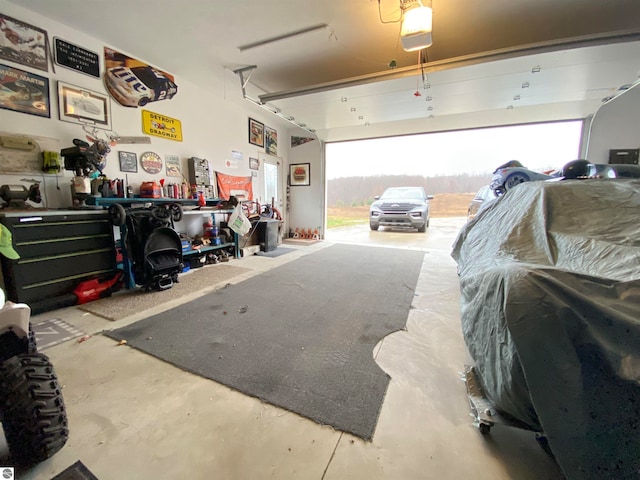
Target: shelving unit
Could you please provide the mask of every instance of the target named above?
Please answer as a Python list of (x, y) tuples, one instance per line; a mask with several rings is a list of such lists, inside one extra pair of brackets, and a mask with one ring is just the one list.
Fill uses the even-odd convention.
[[(89, 196), (85, 201), (86, 204), (90, 206), (101, 206), (105, 207), (115, 204), (125, 205), (144, 204), (161, 204), (172, 203), (179, 204), (183, 206), (198, 206), (198, 199), (185, 199), (163, 198), (150, 198), (134, 197), (130, 198), (108, 197), (103, 197)], [(205, 202), (207, 207), (213, 207), (218, 206), (222, 201), (218, 199), (206, 199)], [(230, 211), (225, 210), (224, 211), (220, 211), (217, 213), (230, 213)]]
[[(139, 197), (127, 198), (98, 197), (90, 196), (85, 201), (86, 205), (107, 208), (112, 205), (117, 204), (127, 207), (135, 205), (142, 205), (149, 204), (153, 205), (172, 204), (178, 204), (182, 206), (193, 206), (195, 208), (182, 211), (184, 215), (192, 215), (196, 214), (205, 215), (211, 215), (215, 223), (215, 215), (228, 215), (232, 213), (234, 209), (227, 209), (217, 208), (222, 201), (218, 199), (206, 199), (204, 207), (198, 205), (198, 200), (194, 199), (154, 198), (143, 198)], [(181, 252), (184, 258), (207, 252), (233, 247), (234, 251), (234, 256), (236, 259), (240, 258), (239, 237), (237, 233), (233, 232), (233, 242), (228, 242), (217, 245), (204, 246), (199, 248)], [(135, 283), (132, 277), (130, 265), (127, 253), (123, 245), (123, 252), (125, 272), (127, 277), (126, 282), (127, 288), (135, 288)], [(126, 224), (120, 227), (121, 238), (124, 238), (126, 230)]]

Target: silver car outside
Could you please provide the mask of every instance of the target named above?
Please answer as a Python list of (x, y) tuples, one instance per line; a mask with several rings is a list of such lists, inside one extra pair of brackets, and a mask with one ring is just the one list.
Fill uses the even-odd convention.
[(383, 194), (375, 197), (376, 201), (370, 206), (370, 226), (371, 230), (378, 230), (379, 226), (390, 227), (405, 227), (416, 228), (420, 232), (425, 232), (429, 225), (430, 217), (430, 212), (429, 201), (434, 196), (426, 194), (423, 187), (392, 187), (385, 190)]
[(467, 218), (468, 221), (472, 220), (482, 209), (492, 201), (498, 198), (494, 191), (489, 185), (484, 186), (478, 191), (468, 207)]

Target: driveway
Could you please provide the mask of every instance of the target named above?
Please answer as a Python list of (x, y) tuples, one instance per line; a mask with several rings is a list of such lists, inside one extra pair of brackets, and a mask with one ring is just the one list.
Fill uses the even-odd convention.
[(452, 245), (460, 229), (466, 222), (466, 217), (451, 217), (447, 218), (431, 218), (429, 227), (425, 233), (420, 233), (413, 229), (406, 229), (382, 227), (377, 231), (370, 230), (368, 223), (354, 226), (328, 229), (325, 235), (325, 240), (343, 243), (370, 245), (421, 250), (442, 250), (451, 251)]

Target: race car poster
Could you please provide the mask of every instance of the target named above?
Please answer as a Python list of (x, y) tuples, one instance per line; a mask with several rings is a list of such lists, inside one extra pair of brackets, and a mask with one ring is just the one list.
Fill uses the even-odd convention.
[(240, 201), (246, 201), (253, 200), (252, 181), (252, 177), (250, 176), (246, 177), (234, 176), (216, 172), (217, 183), (219, 194), (219, 199), (228, 200), (231, 196), (235, 196)]
[(165, 164), (166, 172), (167, 176), (178, 177), (182, 177), (182, 174), (180, 166), (180, 157), (177, 155), (170, 155), (166, 154), (165, 157)]
[(48, 72), (48, 67), (47, 32), (44, 30), (24, 22), (0, 13), (0, 59), (3, 59)]
[(80, 87), (68, 84), (58, 81), (58, 90), (59, 116), (60, 120), (85, 125), (91, 125), (101, 128), (111, 130), (110, 96)]
[(178, 90), (174, 76), (131, 57), (107, 47), (104, 48), (105, 66), (104, 79), (108, 92), (120, 105), (133, 108), (143, 107), (151, 102), (170, 100), (177, 94)]
[(8, 66), (0, 64), (0, 108), (50, 118), (50, 113), (49, 80), (47, 78)]

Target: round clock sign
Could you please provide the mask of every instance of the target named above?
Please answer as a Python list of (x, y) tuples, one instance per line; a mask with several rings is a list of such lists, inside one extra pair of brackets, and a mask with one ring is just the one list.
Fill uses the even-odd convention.
[(163, 164), (161, 157), (157, 154), (153, 152), (145, 152), (141, 155), (140, 160), (141, 164), (144, 171), (151, 174), (156, 174), (161, 172)]

